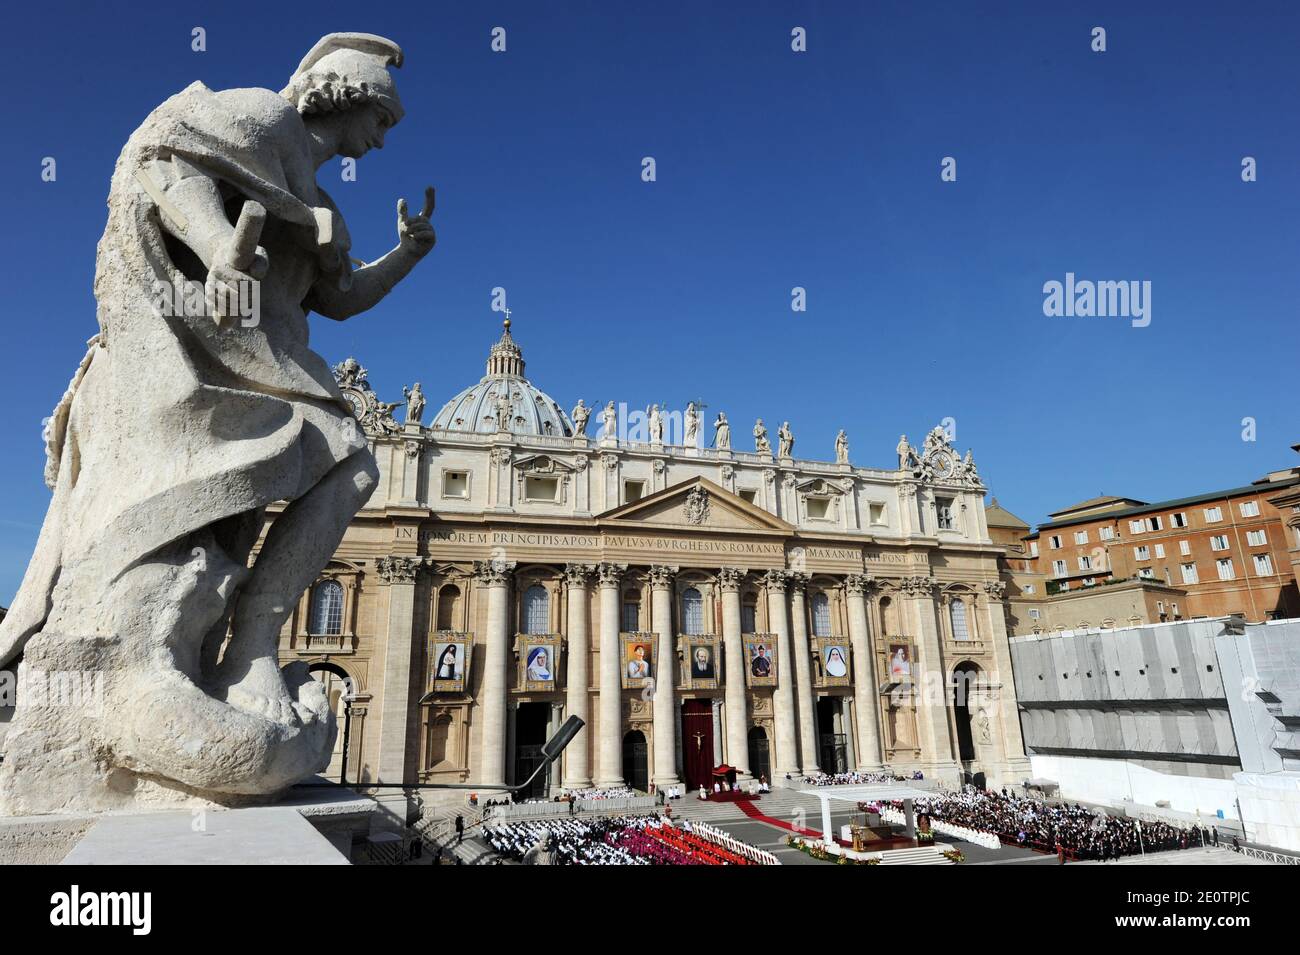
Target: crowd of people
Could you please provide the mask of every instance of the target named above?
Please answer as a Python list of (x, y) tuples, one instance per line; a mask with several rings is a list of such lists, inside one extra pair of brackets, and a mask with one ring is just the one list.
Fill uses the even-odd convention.
[[(1132, 819), (1111, 816), (1102, 811), (1068, 803), (1056, 805), (1017, 795), (1004, 789), (1000, 792), (969, 790), (959, 793), (941, 793), (931, 798), (914, 800), (916, 815), (994, 834), (1004, 843), (1056, 853), (1073, 860), (1111, 860), (1145, 851), (1177, 850), (1210, 843), (1212, 838), (1202, 831), (1184, 828), (1164, 822), (1142, 822), (1139, 828)], [(902, 809), (902, 803), (894, 803), (895, 808)]]
[(803, 783), (815, 786), (859, 785), (920, 780), (925, 777), (919, 769), (908, 776), (885, 772), (847, 772), (831, 774), (821, 772), (803, 775)]
[(748, 860), (693, 832), (688, 822), (678, 827), (662, 815), (646, 815), (574, 819), (524, 821), (484, 828), (483, 837), (501, 857), (519, 862), (534, 861), (543, 853), (554, 865), (748, 865)]

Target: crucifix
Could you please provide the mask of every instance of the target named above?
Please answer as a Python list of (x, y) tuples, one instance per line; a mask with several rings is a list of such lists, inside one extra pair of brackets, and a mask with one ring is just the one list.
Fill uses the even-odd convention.
[(702, 750), (702, 743), (704, 736), (703, 732), (698, 732), (692, 734), (696, 740), (697, 750), (698, 751)]

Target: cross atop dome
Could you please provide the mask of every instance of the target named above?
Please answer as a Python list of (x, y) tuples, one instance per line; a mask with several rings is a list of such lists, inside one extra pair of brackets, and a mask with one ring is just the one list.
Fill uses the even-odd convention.
[(502, 336), (490, 351), (487, 363), (487, 375), (493, 377), (506, 376), (523, 377), (525, 364), (522, 355), (522, 351), (512, 337), (510, 331), (511, 325), (510, 310), (506, 308)]

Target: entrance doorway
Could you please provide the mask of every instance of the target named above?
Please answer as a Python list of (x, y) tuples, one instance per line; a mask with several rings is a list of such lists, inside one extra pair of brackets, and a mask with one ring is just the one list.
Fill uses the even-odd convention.
[(714, 762), (713, 713), (712, 701), (708, 699), (690, 699), (682, 702), (682, 755), (684, 780), (688, 789), (696, 790), (702, 785), (711, 791)]
[(632, 789), (644, 792), (648, 790), (648, 771), (647, 742), (643, 733), (638, 730), (631, 730), (624, 735), (622, 745), (622, 772), (627, 785)]
[(754, 778), (765, 777), (770, 783), (771, 775), (768, 738), (764, 729), (758, 726), (753, 726), (748, 733), (748, 749), (750, 771)]
[(833, 696), (825, 696), (817, 699), (816, 716), (819, 744), (819, 763), (822, 771), (831, 774), (848, 772), (847, 737), (843, 732), (837, 732), (837, 718), (840, 714), (841, 698)]
[[(519, 703), (516, 711), (515, 728), (515, 765), (514, 780), (516, 784), (524, 782), (544, 761), (541, 749), (547, 738), (547, 730), (551, 712), (551, 704), (543, 702)], [(540, 774), (527, 789), (519, 792), (519, 798), (546, 797), (549, 780), (549, 771)]]

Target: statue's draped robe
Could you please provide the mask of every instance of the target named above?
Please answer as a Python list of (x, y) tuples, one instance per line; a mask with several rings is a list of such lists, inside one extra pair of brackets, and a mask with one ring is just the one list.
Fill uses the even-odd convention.
[[(202, 538), (204, 529), (255, 524), (261, 508), (277, 500), (298, 498), (351, 453), (367, 453), (327, 364), (309, 349), (304, 301), (317, 281), (338, 281), (322, 271), (316, 243), (318, 209), (328, 209), (339, 254), (347, 262), (347, 234), (330, 200), (317, 188), (308, 132), (293, 106), (272, 91), (253, 89), (214, 92), (197, 82), (158, 107), (129, 139), (116, 164), (111, 187), (109, 220), (98, 249), (95, 285), (100, 331), (47, 428), (48, 479), (54, 494), (35, 551), (13, 607), (0, 627), (0, 666), (16, 656), (30, 636), (44, 628), (88, 635), (125, 636), (101, 632), (121, 614), (99, 604), (131, 598), (111, 587), (137, 566)], [(267, 247), (271, 270), (261, 284), (260, 321), (252, 328), (230, 319), (219, 328), (210, 316), (162, 315), (156, 285), (183, 280), (181, 247), (163, 231), (158, 207), (138, 180), (138, 169), (166, 170), (176, 157), (219, 182), (233, 222), (242, 198), (259, 201), (269, 212), (262, 242)], [(216, 617), (199, 628), (221, 625)]]

